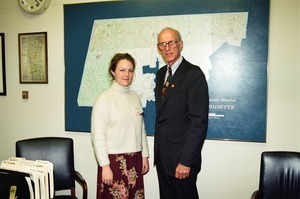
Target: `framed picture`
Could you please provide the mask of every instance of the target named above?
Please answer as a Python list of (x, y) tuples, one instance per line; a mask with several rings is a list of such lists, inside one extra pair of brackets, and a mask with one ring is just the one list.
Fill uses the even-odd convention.
[(18, 33), (19, 51), (19, 75), (20, 83), (33, 83), (48, 84), (48, 73), (47, 42), (47, 32), (37, 32), (33, 33)]
[[(64, 5), (65, 63), (65, 131), (90, 132), (90, 118), (93, 104), (98, 95), (110, 86), (110, 81), (107, 72), (109, 60), (117, 52), (128, 52), (136, 59), (135, 79), (130, 87), (140, 95), (144, 113), (145, 127), (148, 136), (153, 136), (155, 132), (155, 99), (154, 95), (155, 83), (155, 74), (159, 68), (165, 65), (156, 47), (157, 35), (164, 27), (172, 27), (180, 31), (184, 42), (182, 54), (187, 60), (201, 68), (206, 76), (209, 88), (209, 121), (207, 139), (218, 140), (228, 140), (254, 142), (266, 142), (267, 74), (268, 48), (269, 0), (241, 0), (226, 2), (222, 0), (192, 0), (180, 1), (172, 0), (176, 2), (170, 5), (170, 1), (160, 1), (159, 5), (156, 1), (120, 1), (73, 4)], [(123, 12), (113, 12), (117, 9)], [(76, 42), (76, 49), (73, 48)]]
[(6, 80), (5, 63), (5, 37), (4, 33), (0, 33), (0, 95), (6, 96)]

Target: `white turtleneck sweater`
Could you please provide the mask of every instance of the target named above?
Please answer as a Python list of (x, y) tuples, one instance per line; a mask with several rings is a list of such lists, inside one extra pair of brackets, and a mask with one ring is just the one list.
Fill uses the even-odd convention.
[(144, 123), (143, 112), (140, 99), (138, 95), (128, 87), (123, 87), (114, 81), (111, 87), (102, 93), (97, 99), (93, 107), (92, 113), (91, 130), (92, 140), (96, 157), (99, 165), (101, 166), (108, 165), (110, 162), (108, 158), (108, 154), (115, 154), (137, 152), (141, 151), (143, 157), (149, 157), (149, 153), (145, 129)]

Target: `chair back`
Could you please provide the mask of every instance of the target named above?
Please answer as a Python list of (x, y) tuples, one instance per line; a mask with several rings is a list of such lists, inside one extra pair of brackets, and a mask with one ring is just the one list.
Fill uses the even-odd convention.
[(300, 199), (300, 153), (296, 152), (288, 152), (272, 151), (270, 152), (263, 152), (261, 156), (261, 162), (260, 179), (259, 190), (261, 193), (261, 199)]
[(75, 178), (74, 174), (75, 170), (74, 165), (73, 140), (71, 138), (53, 137), (41, 137), (39, 138), (34, 138), (22, 140), (16, 142), (16, 157), (23, 157), (29, 160), (46, 160), (52, 162), (53, 166), (54, 180), (54, 191), (70, 189), (75, 187)]

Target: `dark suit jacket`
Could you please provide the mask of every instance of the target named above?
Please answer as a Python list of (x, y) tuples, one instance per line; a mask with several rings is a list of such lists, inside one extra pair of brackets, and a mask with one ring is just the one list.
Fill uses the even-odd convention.
[(166, 71), (166, 66), (159, 69), (156, 75), (156, 86), (155, 90), (156, 110), (155, 136), (154, 145), (154, 162), (159, 151), (163, 166), (168, 175), (174, 176), (176, 167), (180, 163), (195, 169), (196, 172), (199, 172), (201, 167), (201, 151), (206, 137), (208, 121), (208, 109), (209, 103), (208, 92), (208, 88), (205, 76), (200, 68), (183, 59), (183, 60), (173, 76), (163, 98), (162, 97), (162, 88), (164, 83)]

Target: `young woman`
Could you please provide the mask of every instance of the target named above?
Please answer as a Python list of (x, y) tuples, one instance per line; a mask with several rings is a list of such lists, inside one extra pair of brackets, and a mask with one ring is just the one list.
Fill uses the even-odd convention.
[(139, 96), (133, 91), (130, 88), (133, 78), (135, 67), (135, 62), (131, 55), (127, 53), (118, 53), (112, 58), (109, 69), (109, 73), (112, 77), (113, 81), (111, 87), (99, 95), (93, 107), (92, 116), (92, 123), (91, 128), (93, 145), (98, 165), (97, 199), (123, 198), (134, 199), (144, 198), (144, 191), (143, 174), (147, 173), (149, 169), (149, 163), (148, 161), (149, 153), (144, 124), (143, 111)]

